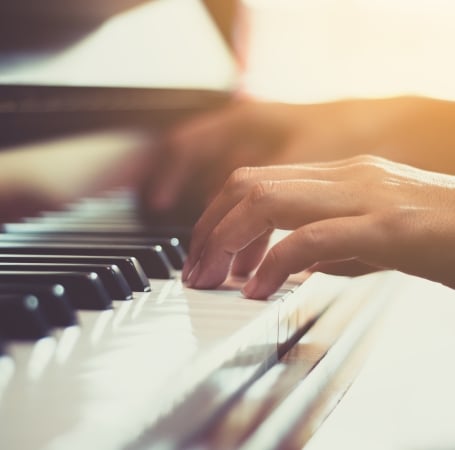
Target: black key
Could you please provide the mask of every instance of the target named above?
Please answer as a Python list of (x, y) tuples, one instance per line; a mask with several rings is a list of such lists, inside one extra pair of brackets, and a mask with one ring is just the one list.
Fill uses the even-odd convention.
[(40, 223), (12, 223), (4, 224), (3, 232), (8, 233), (68, 234), (77, 235), (87, 235), (100, 236), (112, 238), (112, 242), (116, 242), (116, 239), (127, 238), (157, 238), (161, 237), (172, 238), (177, 238), (185, 250), (188, 250), (191, 237), (191, 228), (179, 226), (147, 226), (130, 224), (122, 225), (111, 225), (109, 222), (96, 219), (96, 221), (88, 224), (75, 221), (75, 223), (62, 223), (57, 220), (53, 223), (44, 222)]
[(68, 272), (95, 272), (100, 278), (112, 299), (121, 300), (132, 299), (132, 292), (126, 280), (120, 270), (116, 265), (88, 264), (39, 263), (21, 262), (23, 263), (0, 263), (0, 272), (5, 271), (48, 271), (53, 272), (57, 271)]
[(178, 238), (155, 237), (157, 238), (144, 238), (140, 239), (136, 238), (130, 238), (136, 240), (138, 244), (142, 241), (142, 245), (154, 245), (161, 246), (172, 265), (174, 269), (178, 270), (182, 270), (186, 257), (186, 253)]
[(71, 326), (77, 324), (77, 319), (75, 311), (71, 304), (70, 300), (63, 286), (59, 284), (48, 285), (32, 284), (14, 284), (2, 283), (0, 286), (0, 295), (5, 294), (29, 294), (34, 295), (39, 298), (43, 310), (50, 325), (57, 327), (62, 327)]
[(16, 243), (0, 242), (0, 253), (26, 254), (57, 254), (61, 255), (106, 256), (128, 256), (137, 258), (144, 270), (147, 276), (154, 278), (170, 278), (172, 270), (171, 264), (160, 246), (111, 245), (66, 244), (62, 244)]
[(150, 284), (148, 279), (142, 268), (136, 258), (132, 257), (112, 256), (92, 256), (70, 255), (41, 255), (19, 254), (0, 254), (0, 262), (23, 263), (21, 262), (40, 263), (52, 263), (85, 264), (113, 264), (117, 265), (127, 281), (132, 291), (146, 292), (150, 291)]
[(99, 310), (108, 309), (112, 307), (112, 303), (108, 293), (97, 274), (93, 272), (39, 272), (27, 271), (25, 272), (0, 272), (0, 284), (5, 283), (24, 284), (29, 283), (34, 285), (39, 284), (49, 285), (50, 284), (62, 284), (69, 297), (74, 308), (78, 309)]
[(172, 265), (177, 270), (181, 270), (183, 266), (186, 256), (185, 251), (177, 238), (163, 237), (118, 237), (114, 239), (108, 236), (99, 236), (87, 234), (83, 235), (68, 233), (9, 233), (7, 234), (0, 234), (0, 242), (16, 243), (18, 244), (26, 242), (39, 243), (43, 245), (58, 243), (71, 244), (91, 244), (112, 245), (113, 241), (117, 245), (161, 246), (164, 250)]
[(46, 320), (40, 304), (39, 299), (35, 296), (27, 294), (0, 294), (0, 334), (4, 339), (9, 340), (13, 339), (30, 340), (39, 339), (48, 335), (50, 331), (50, 327)]

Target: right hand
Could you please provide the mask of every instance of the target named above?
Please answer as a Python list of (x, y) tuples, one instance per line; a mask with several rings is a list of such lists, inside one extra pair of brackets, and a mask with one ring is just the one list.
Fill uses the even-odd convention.
[[(395, 269), (434, 280), (455, 288), (453, 268), (455, 264), (455, 177), (443, 174), (425, 171), (372, 156), (359, 156), (354, 158), (322, 164), (298, 165), (238, 169), (229, 178), (223, 189), (209, 206), (194, 227), (189, 253), (182, 274), (187, 286), (202, 289), (213, 289), (220, 285), (239, 263), (245, 272), (256, 270), (254, 277), (244, 286), (243, 292), (248, 298), (264, 299), (276, 291), (289, 275), (303, 270), (324, 271), (334, 263), (341, 269), (344, 264), (350, 274), (353, 262), (374, 269)], [(274, 229), (293, 230), (285, 239), (268, 249), (268, 238)]]

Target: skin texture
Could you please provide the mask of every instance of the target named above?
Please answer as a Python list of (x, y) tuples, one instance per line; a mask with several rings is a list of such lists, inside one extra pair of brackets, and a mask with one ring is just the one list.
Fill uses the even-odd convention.
[[(328, 269), (335, 264), (338, 273), (351, 272), (353, 263), (373, 269), (394, 269), (424, 277), (455, 287), (455, 177), (422, 170), (374, 156), (359, 156), (327, 163), (299, 165), (245, 168), (234, 171), (218, 194), (195, 225), (189, 255), (183, 271), (183, 279), (190, 288), (215, 288), (223, 282), (232, 270), (246, 272), (256, 270), (255, 274), (243, 288), (244, 296), (263, 300), (276, 291), (289, 275), (307, 269), (311, 271)], [(290, 235), (267, 251), (267, 244), (270, 233), (276, 228), (292, 230)]]
[(233, 170), (243, 166), (258, 166), (328, 161), (369, 153), (425, 169), (455, 174), (455, 106), (455, 102), (413, 97), (398, 97), (389, 99), (353, 100), (311, 105), (295, 105), (275, 103), (262, 103), (245, 100), (236, 100), (223, 109), (196, 117), (173, 128), (162, 137), (161, 146), (163, 151), (158, 153), (151, 165), (150, 184), (146, 190), (145, 201), (147, 207), (153, 211), (166, 212), (177, 206), (182, 196), (199, 204), (207, 203), (220, 188)]

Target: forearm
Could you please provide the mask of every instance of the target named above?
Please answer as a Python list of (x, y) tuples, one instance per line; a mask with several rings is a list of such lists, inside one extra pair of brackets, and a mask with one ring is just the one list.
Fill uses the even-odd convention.
[(401, 162), (429, 170), (455, 174), (455, 102), (415, 97), (400, 97), (398, 98), (352, 102), (347, 106), (348, 124), (352, 131), (355, 153), (372, 153)]

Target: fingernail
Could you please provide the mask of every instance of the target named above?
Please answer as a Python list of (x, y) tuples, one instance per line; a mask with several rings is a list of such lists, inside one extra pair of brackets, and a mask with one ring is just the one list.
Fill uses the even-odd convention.
[(191, 270), (192, 264), (189, 263), (187, 258), (184, 264), (183, 268), (182, 269), (182, 281), (185, 282), (187, 281), (188, 276), (191, 272)]
[(192, 262), (192, 258), (191, 258), (188, 256), (186, 260), (182, 269), (182, 281), (185, 282), (189, 277), (191, 273), (194, 269), (198, 262), (197, 260), (196, 263), (194, 263)]
[(188, 278), (187, 278), (185, 283), (187, 287), (195, 287), (199, 277), (200, 273), (200, 261), (198, 261), (192, 270), (189, 274)]

